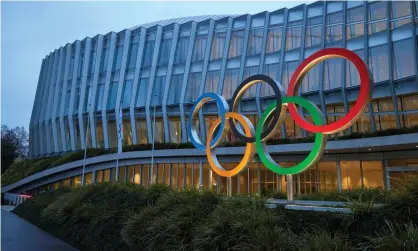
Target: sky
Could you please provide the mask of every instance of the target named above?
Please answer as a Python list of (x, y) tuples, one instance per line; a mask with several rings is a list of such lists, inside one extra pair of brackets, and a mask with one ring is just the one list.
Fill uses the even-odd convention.
[(303, 3), (294, 1), (254, 2), (177, 2), (173, 1), (165, 2), (160, 1), (148, 2), (16, 2), (7, 2), (1, 1), (1, 123), (10, 127), (23, 126), (28, 130), (42, 60), (51, 52), (68, 43), (72, 43), (76, 40), (83, 40), (86, 36), (93, 37), (98, 34), (105, 34), (111, 31), (117, 32), (121, 30), (150, 22), (179, 17), (203, 15), (230, 14), (254, 14), (264, 11), (273, 11), (284, 7), (291, 8)]

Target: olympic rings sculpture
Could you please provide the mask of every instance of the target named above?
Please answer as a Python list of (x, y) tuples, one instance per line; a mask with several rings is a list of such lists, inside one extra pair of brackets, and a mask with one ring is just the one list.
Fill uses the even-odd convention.
[[(372, 75), (363, 60), (353, 52), (343, 48), (328, 48), (319, 51), (306, 58), (297, 68), (291, 77), (286, 96), (280, 83), (265, 75), (253, 75), (243, 81), (233, 93), (231, 108), (223, 97), (214, 93), (205, 93), (196, 100), (191, 110), (188, 123), (189, 127), (189, 137), (194, 146), (198, 149), (206, 152), (209, 164), (214, 172), (223, 177), (231, 177), (240, 173), (252, 160), (257, 152), (262, 163), (273, 172), (284, 175), (296, 174), (316, 164), (323, 154), (327, 141), (327, 135), (340, 132), (351, 126), (361, 115), (371, 99), (373, 83)], [(358, 71), (360, 78), (360, 88), (358, 97), (354, 105), (346, 115), (334, 122), (327, 124), (321, 111), (310, 101), (296, 95), (303, 78), (312, 67), (329, 58), (343, 58), (352, 62)], [(287, 108), (290, 115), (299, 126), (307, 131), (315, 133), (315, 138), (312, 149), (306, 158), (301, 162), (292, 167), (283, 167), (273, 160), (267, 149), (266, 141), (271, 138), (285, 120)], [(238, 112), (239, 103), (247, 89), (261, 82), (266, 83), (273, 89), (275, 96), (275, 102), (268, 106), (261, 116), (255, 128), (249, 119)], [(232, 169), (226, 169), (219, 163), (213, 149), (218, 146), (228, 130), (232, 131), (237, 138), (246, 142), (245, 153), (240, 163)], [(209, 130), (205, 144), (200, 141), (194, 121), (205, 103), (212, 100), (216, 101), (219, 116), (213, 123)], [(303, 107), (313, 117), (313, 123), (309, 122), (299, 114), (296, 105)]]

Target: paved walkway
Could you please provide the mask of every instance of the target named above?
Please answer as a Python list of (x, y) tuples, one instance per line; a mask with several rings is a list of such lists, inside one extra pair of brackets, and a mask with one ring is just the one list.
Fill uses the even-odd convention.
[(57, 251), (55, 250), (64, 251), (78, 251), (68, 244), (54, 237), (12, 213), (5, 210), (1, 210), (1, 250), (4, 251)]

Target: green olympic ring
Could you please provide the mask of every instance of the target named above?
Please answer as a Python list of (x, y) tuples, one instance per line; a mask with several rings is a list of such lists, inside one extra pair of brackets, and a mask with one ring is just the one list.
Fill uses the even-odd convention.
[[(321, 157), (324, 150), (327, 139), (326, 135), (319, 132), (315, 134), (315, 139), (312, 150), (309, 154), (303, 161), (296, 165), (292, 167), (283, 167), (274, 161), (267, 150), (267, 146), (265, 142), (262, 142), (262, 138), (261, 136), (263, 127), (267, 119), (270, 115), (276, 108), (276, 104), (273, 103), (264, 111), (257, 125), (256, 130), (256, 141), (255, 139), (256, 146), (256, 150), (262, 162), (267, 168), (276, 173), (283, 175), (292, 174), (296, 174), (300, 172), (314, 164)], [(319, 126), (323, 124), (325, 120), (322, 115), (320, 111), (314, 104), (307, 100), (303, 98), (296, 96), (289, 97), (284, 97), (282, 101), (283, 104), (292, 103), (298, 104), (307, 110), (312, 116), (314, 123)]]

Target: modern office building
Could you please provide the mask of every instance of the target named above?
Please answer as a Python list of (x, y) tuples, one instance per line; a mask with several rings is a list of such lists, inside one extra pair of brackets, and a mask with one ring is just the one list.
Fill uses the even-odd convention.
[[(374, 80), (373, 99), (366, 111), (356, 123), (340, 135), (378, 132), (393, 129), (413, 128), (418, 126), (418, 81), (417, 77), (418, 5), (416, 1), (372, 2), (317, 2), (292, 8), (254, 14), (186, 17), (149, 23), (121, 31), (75, 41), (53, 51), (43, 59), (30, 125), (30, 156), (34, 158), (58, 155), (87, 148), (116, 148), (117, 144), (119, 115), (123, 118), (123, 143), (127, 145), (159, 142), (188, 143), (188, 115), (195, 99), (205, 92), (215, 92), (230, 99), (238, 84), (249, 75), (265, 74), (280, 82), (285, 89), (294, 70), (306, 57), (323, 48), (344, 47), (358, 54), (370, 68)], [(390, 188), (399, 179), (418, 170), (418, 130), (414, 133), (330, 141), (323, 157), (315, 167), (294, 177), (295, 192), (300, 193), (356, 188), (361, 186)], [(179, 187), (203, 185), (221, 190), (226, 187), (226, 178), (218, 177), (209, 168), (205, 153), (192, 149), (125, 152), (120, 155), (120, 169), (115, 173), (116, 153), (87, 159), (86, 183), (120, 180), (146, 185), (152, 183), (164, 183)], [(359, 79), (355, 67), (348, 61), (341, 59), (329, 59), (310, 70), (300, 87), (300, 95), (314, 102), (322, 111), (329, 123), (345, 115), (357, 98), (359, 90)], [(6, 187), (10, 190), (22, 191), (80, 185), (83, 161), (75, 161), (34, 175)], [(252, 194), (270, 190), (285, 190), (287, 179), (268, 170), (255, 158), (250, 167), (232, 179), (232, 194)], [(260, 84), (247, 91), (239, 111), (255, 124), (261, 113), (271, 101), (272, 90), (266, 85)], [(271, 145), (269, 149), (277, 162), (287, 165), (303, 160), (310, 150), (312, 143)], [(212, 122), (217, 116), (216, 104), (206, 104), (198, 121), (200, 137), (204, 140)], [(312, 136), (295, 124), (288, 115), (285, 122), (275, 137), (292, 139)], [(245, 147), (220, 147), (218, 157), (224, 166), (233, 166), (240, 161)], [(228, 133), (228, 141), (234, 142), (235, 136)]]

